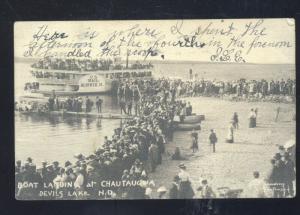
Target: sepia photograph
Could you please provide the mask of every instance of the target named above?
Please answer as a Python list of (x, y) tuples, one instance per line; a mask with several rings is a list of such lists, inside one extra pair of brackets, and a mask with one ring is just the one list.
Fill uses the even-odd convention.
[(14, 23), (14, 92), (15, 150), (15, 199), (20, 200), (86, 200), (127, 199), (214, 199), (257, 198), (292, 198), (296, 196), (296, 111), (295, 20), (290, 18), (274, 19), (213, 19), (86, 21), (23, 21)]

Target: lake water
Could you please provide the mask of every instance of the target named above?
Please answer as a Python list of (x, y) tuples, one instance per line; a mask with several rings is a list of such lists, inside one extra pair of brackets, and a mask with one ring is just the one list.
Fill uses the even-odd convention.
[[(32, 157), (39, 166), (43, 160), (52, 161), (56, 160), (62, 163), (67, 160), (74, 161), (73, 155), (77, 153), (82, 153), (85, 155), (89, 155), (103, 142), (104, 136), (111, 136), (114, 129), (121, 125), (122, 121), (117, 120), (85, 118), (39, 117), (27, 116), (16, 113), (15, 118), (15, 159), (25, 161), (27, 157)], [(242, 78), (255, 79), (268, 79), (295, 78), (295, 70), (293, 65), (255, 65), (249, 64), (245, 65), (237, 64), (218, 64), (204, 63), (194, 64), (183, 63), (179, 64), (156, 64), (154, 76), (159, 77), (176, 77), (189, 78), (189, 69), (192, 69), (194, 74), (198, 73), (198, 77), (210, 79), (227, 80)], [(16, 98), (23, 93), (24, 84), (33, 80), (30, 74), (30, 64), (26, 63), (16, 63), (15, 68), (15, 94)], [(101, 95), (104, 101), (103, 108), (103, 112), (119, 112), (119, 108), (116, 100), (108, 96)]]

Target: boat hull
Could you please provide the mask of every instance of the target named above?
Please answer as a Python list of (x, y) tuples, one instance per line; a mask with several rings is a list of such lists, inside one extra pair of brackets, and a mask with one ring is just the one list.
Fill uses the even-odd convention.
[(203, 115), (192, 115), (190, 116), (186, 116), (183, 122), (183, 124), (194, 124), (201, 123), (201, 121), (205, 120), (205, 116)]
[(188, 131), (197, 130), (201, 130), (201, 128), (200, 124), (186, 124), (178, 123), (180, 124), (176, 124), (174, 127), (176, 132), (177, 131)]

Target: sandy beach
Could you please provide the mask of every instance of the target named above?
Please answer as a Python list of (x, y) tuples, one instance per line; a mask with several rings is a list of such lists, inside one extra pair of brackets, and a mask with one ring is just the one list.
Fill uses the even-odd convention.
[[(190, 148), (191, 144), (191, 137), (190, 132), (175, 132), (174, 136), (175, 142), (171, 142), (166, 145), (166, 152), (162, 165), (158, 166), (156, 171), (149, 176), (156, 182), (156, 187), (163, 185), (169, 188), (174, 176), (180, 171), (177, 167), (179, 163), (184, 162), (191, 177), (192, 185), (195, 189), (200, 186), (201, 178), (205, 178), (214, 189), (226, 186), (232, 189), (243, 189), (252, 178), (253, 171), (259, 171), (262, 178), (266, 178), (270, 170), (271, 165), (270, 160), (277, 151), (279, 145), (284, 145), (285, 142), (295, 137), (295, 123), (292, 119), (295, 112), (295, 104), (270, 103), (266, 102), (234, 102), (223, 100), (217, 98), (202, 97), (180, 98), (192, 103), (193, 108), (193, 112), (199, 114), (205, 114), (205, 120), (201, 124), (202, 129), (199, 133), (199, 151), (193, 154)], [(234, 132), (235, 143), (231, 144), (225, 142), (229, 123), (234, 112), (237, 112), (239, 116), (239, 129)], [(251, 108), (258, 108), (257, 128), (248, 128), (248, 116)], [(211, 128), (215, 129), (218, 138), (218, 142), (216, 146), (216, 153), (213, 153), (208, 140), (209, 133)], [(170, 156), (174, 151), (176, 146), (180, 148), (182, 155), (188, 159), (184, 161), (173, 161)], [(274, 121), (277, 106), (282, 108), (277, 122)], [(196, 198), (199, 197), (199, 193), (197, 193)]]

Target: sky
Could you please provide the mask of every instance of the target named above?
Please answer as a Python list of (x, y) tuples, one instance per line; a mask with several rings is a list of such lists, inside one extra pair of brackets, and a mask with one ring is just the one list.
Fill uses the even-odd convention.
[[(212, 62), (217, 63), (221, 62), (236, 63), (281, 64), (295, 64), (295, 24), (293, 19), (226, 19), (224, 20), (150, 20), (144, 21), (138, 20), (132, 21), (68, 21), (46, 22), (16, 22), (14, 28), (14, 39), (15, 57), (40, 57), (44, 55), (28, 55), (28, 50), (32, 49), (32, 44), (36, 44), (35, 51), (41, 45), (57, 43), (62, 44), (69, 44), (70, 48), (54, 48), (50, 50), (43, 48), (39, 51), (42, 53), (46, 50), (50, 51), (50, 55), (57, 54), (64, 55), (68, 54), (72, 57), (75, 53), (73, 48), (74, 43), (83, 43), (90, 44), (90, 46), (81, 48), (80, 52), (84, 53), (91, 58), (105, 58), (120, 57), (124, 60), (129, 51), (131, 60), (164, 60)], [(66, 37), (64, 38), (50, 38), (56, 32), (59, 37)], [(115, 55), (105, 55), (109, 49)], [(191, 41), (194, 35), (194, 44), (191, 48)], [(231, 43), (232, 39), (238, 39), (235, 44)], [(268, 47), (276, 44), (283, 47)], [(151, 47), (152, 49), (155, 56), (151, 56)], [(186, 37), (189, 43), (184, 44)], [(197, 45), (201, 46), (202, 43), (204, 47), (194, 47)], [(144, 54), (149, 54), (146, 58)], [(120, 49), (116, 48), (120, 45)], [(258, 46), (265, 46), (264, 48)], [(41, 32), (45, 30), (43, 34)]]

